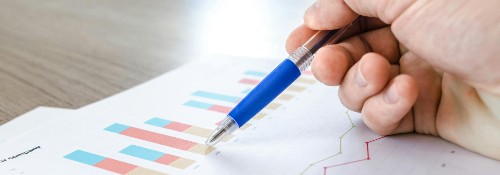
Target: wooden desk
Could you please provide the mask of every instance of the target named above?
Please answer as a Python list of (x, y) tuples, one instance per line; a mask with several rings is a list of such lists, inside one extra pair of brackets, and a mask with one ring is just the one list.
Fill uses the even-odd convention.
[(47, 106), (69, 108), (78, 108), (122, 91), (182, 65), (192, 60), (201, 58), (207, 54), (224, 54), (263, 57), (284, 57), (284, 42), (289, 32), (302, 22), (303, 11), (314, 1), (290, 0), (269, 1), (264, 0), (44, 0), (0, 0), (0, 125), (21, 114), (38, 106)]

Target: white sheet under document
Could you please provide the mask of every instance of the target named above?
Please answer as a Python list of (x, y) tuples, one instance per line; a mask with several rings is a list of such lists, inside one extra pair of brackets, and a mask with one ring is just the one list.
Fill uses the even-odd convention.
[(61, 119), (0, 144), (0, 175), (37, 175), (41, 174), (60, 175), (128, 175), (199, 174), (207, 175), (262, 174), (466, 174), (499, 174), (500, 162), (487, 158), (435, 137), (411, 134), (382, 137), (370, 131), (362, 122), (358, 113), (348, 112), (340, 103), (337, 96), (337, 88), (325, 86), (318, 82), (309, 74), (304, 74), (288, 89), (247, 124), (215, 148), (207, 148), (203, 144), (209, 134), (246, 93), (280, 62), (274, 61), (221, 57), (195, 62), (119, 94), (75, 111)]

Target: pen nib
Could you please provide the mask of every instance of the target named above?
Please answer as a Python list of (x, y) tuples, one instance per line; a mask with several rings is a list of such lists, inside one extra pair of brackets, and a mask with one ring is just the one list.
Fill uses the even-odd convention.
[(216, 129), (212, 134), (206, 141), (205, 143), (206, 145), (211, 147), (214, 146), (224, 138), (225, 136), (230, 134), (235, 131), (238, 127), (237, 123), (230, 117), (227, 117)]

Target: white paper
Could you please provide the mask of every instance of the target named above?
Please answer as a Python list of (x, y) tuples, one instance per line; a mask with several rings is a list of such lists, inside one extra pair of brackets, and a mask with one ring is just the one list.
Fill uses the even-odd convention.
[[(165, 119), (203, 128), (215, 129), (216, 123), (224, 118), (226, 114), (187, 106), (184, 103), (194, 100), (217, 105), (234, 107), (235, 103), (198, 97), (192, 94), (200, 91), (224, 94), (241, 98), (246, 90), (253, 86), (239, 83), (243, 78), (260, 79), (256, 76), (244, 74), (248, 70), (268, 72), (280, 62), (273, 61), (232, 58), (207, 59), (193, 63), (117, 95), (80, 109), (62, 119), (32, 131), (23, 136), (12, 139), (0, 145), (0, 174), (18, 175), (49, 174), (53, 175), (74, 174), (91, 174), (95, 175), (114, 174), (136, 175), (141, 170), (148, 170), (150, 175), (154, 171), (160, 174), (337, 174), (494, 174), (500, 171), (500, 162), (487, 158), (435, 137), (410, 134), (390, 136), (384, 138), (371, 132), (361, 121), (359, 114), (347, 111), (340, 103), (337, 96), (337, 88), (325, 86), (318, 82), (310, 84), (313, 79), (312, 75), (304, 75), (292, 86), (306, 88), (301, 92), (286, 90), (284, 93), (294, 97), (289, 100), (274, 100), (276, 109), (267, 108), (263, 112), (268, 115), (260, 119), (252, 119), (246, 129), (235, 132), (236, 136), (227, 142), (218, 144), (216, 149), (207, 155), (200, 154), (142, 140), (104, 130), (114, 124), (120, 124), (186, 140), (200, 145), (204, 143), (205, 138), (190, 134), (150, 125), (145, 122), (153, 118)], [(192, 161), (187, 167), (179, 168), (179, 164), (186, 165), (185, 161), (175, 164), (161, 164), (159, 158), (153, 161), (124, 154), (123, 150), (132, 145), (154, 150)], [(65, 157), (78, 150), (104, 157), (88, 165)], [(105, 163), (107, 159), (117, 160), (128, 164), (123, 169), (121, 165)], [(109, 167), (119, 168), (120, 173), (112, 172)]]
[(44, 125), (50, 122), (58, 119), (62, 117), (68, 113), (73, 110), (69, 109), (48, 107), (38, 107), (24, 114), (19, 116), (12, 120), (0, 126), (0, 143), (4, 142), (9, 139), (17, 136), (21, 135), (30, 130)]

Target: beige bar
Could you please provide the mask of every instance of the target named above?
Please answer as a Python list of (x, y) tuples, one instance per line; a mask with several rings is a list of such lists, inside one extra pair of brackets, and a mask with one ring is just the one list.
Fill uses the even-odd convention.
[(131, 171), (125, 174), (128, 175), (169, 175), (164, 173), (159, 172), (144, 168), (140, 167), (138, 167), (136, 168)]
[(194, 163), (195, 163), (195, 161), (188, 159), (182, 158), (178, 158), (178, 159), (168, 165), (170, 166), (181, 169), (184, 169), (190, 166)]
[(276, 103), (269, 103), (265, 108), (267, 109), (274, 110), (278, 109), (281, 105), (282, 104)]
[(184, 133), (189, 133), (187, 134), (195, 135), (201, 137), (207, 138), (212, 134), (213, 130), (208, 129), (195, 126), (193, 126), (184, 131)]
[(235, 135), (228, 135), (224, 137), (223, 137), (221, 141), (224, 142), (226, 142), (235, 137), (233, 136)]
[(253, 118), (254, 119), (260, 120), (261, 119), (267, 115), (266, 113), (260, 113), (256, 114)]
[(189, 152), (205, 155), (207, 155), (215, 149), (202, 144), (198, 144), (194, 146), (188, 150)]
[(292, 99), (294, 96), (289, 94), (282, 94), (278, 96), (277, 99), (282, 100), (288, 101)]
[(300, 77), (295, 81), (295, 82), (307, 84), (312, 84), (316, 83), (316, 80), (308, 78)]
[(289, 91), (296, 92), (301, 92), (305, 90), (307, 88), (305, 87), (296, 85), (292, 85), (290, 86), (285, 90)]
[(244, 130), (250, 127), (252, 124), (248, 123), (244, 124), (241, 128), (238, 129), (243, 130)]

